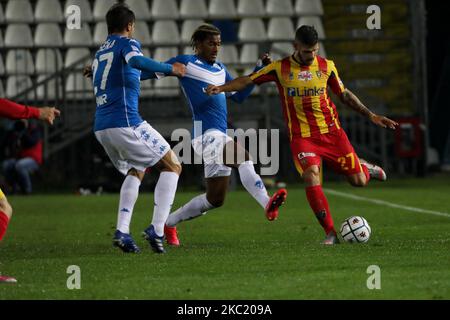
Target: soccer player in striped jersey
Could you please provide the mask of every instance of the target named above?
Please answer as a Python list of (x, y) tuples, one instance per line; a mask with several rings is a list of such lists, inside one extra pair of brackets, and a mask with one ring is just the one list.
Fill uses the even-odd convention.
[[(169, 244), (178, 245), (179, 243), (175, 226), (180, 222), (203, 216), (208, 211), (222, 206), (225, 200), (232, 168), (237, 168), (242, 184), (263, 209), (268, 220), (273, 221), (278, 217), (278, 209), (286, 199), (287, 193), (286, 189), (281, 189), (269, 196), (260, 176), (255, 171), (254, 165), (249, 153), (241, 145), (236, 143), (226, 134), (227, 128), (227, 103), (225, 94), (211, 97), (204, 93), (209, 84), (222, 84), (233, 79), (227, 70), (224, 64), (216, 60), (221, 44), (221, 34), (218, 28), (209, 24), (204, 24), (197, 28), (192, 35), (191, 43), (195, 51), (194, 55), (180, 55), (167, 61), (167, 63), (181, 63), (186, 65), (186, 74), (180, 81), (181, 86), (193, 114), (194, 126), (194, 137), (192, 141), (192, 145), (195, 152), (203, 157), (205, 179), (206, 177), (206, 193), (197, 196), (171, 214), (167, 219), (165, 233)], [(239, 103), (249, 96), (253, 88), (249, 88), (241, 92), (228, 95), (232, 99)], [(226, 158), (229, 154), (234, 154), (234, 159)], [(201, 123), (201, 128), (196, 127), (195, 123)]]
[[(3, 117), (11, 119), (28, 119), (33, 118), (42, 120), (52, 125), (55, 118), (60, 115), (60, 111), (53, 107), (46, 107), (38, 108), (30, 106), (25, 106), (6, 99), (0, 98), (0, 117)], [(8, 225), (12, 215), (12, 208), (2, 190), (0, 188), (0, 242), (5, 235)], [(14, 278), (0, 275), (0, 282), (17, 282)]]
[(251, 85), (269, 82), (275, 82), (279, 92), (284, 116), (289, 134), (291, 149), (296, 167), (306, 183), (306, 193), (309, 204), (326, 234), (323, 244), (334, 244), (339, 243), (334, 226), (328, 203), (321, 186), (320, 167), (322, 159), (336, 171), (346, 176), (352, 186), (366, 186), (370, 179), (386, 180), (386, 175), (383, 169), (358, 158), (353, 148), (340, 124), (336, 108), (327, 91), (328, 87), (337, 95), (344, 104), (367, 117), (376, 125), (386, 128), (395, 129), (398, 123), (383, 116), (378, 115), (370, 111), (350, 90), (346, 89), (340, 79), (334, 62), (317, 55), (319, 48), (318, 35), (313, 26), (301, 26), (296, 32), (294, 44), (295, 50), (293, 55), (274, 62), (258, 72), (254, 73), (249, 76), (238, 78), (221, 86), (210, 86), (207, 90), (207, 94), (218, 94), (222, 92), (232, 92), (242, 90)]

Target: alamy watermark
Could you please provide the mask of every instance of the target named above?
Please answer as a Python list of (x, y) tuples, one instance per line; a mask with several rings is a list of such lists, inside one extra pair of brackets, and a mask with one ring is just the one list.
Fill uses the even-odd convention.
[(66, 25), (67, 29), (72, 30), (80, 30), (81, 28), (81, 10), (79, 6), (75, 5), (71, 5), (66, 8), (66, 13), (65, 11), (66, 17)]
[(66, 273), (70, 275), (67, 279), (66, 285), (69, 290), (80, 289), (81, 289), (81, 270), (79, 266), (75, 265), (71, 265), (67, 267)]
[(380, 30), (381, 28), (381, 10), (379, 6), (377, 5), (371, 5), (367, 7), (366, 13), (371, 15), (367, 18), (366, 23), (367, 29), (372, 30)]
[(371, 265), (367, 267), (366, 273), (370, 275), (367, 279), (366, 284), (366, 285), (369, 290), (373, 290), (375, 289), (380, 290), (381, 288), (381, 270), (379, 266), (377, 265)]
[[(200, 164), (204, 163), (208, 164), (212, 163), (216, 164), (241, 163), (245, 162), (245, 152), (239, 152), (245, 148), (248, 152), (253, 162), (261, 165), (260, 175), (273, 175), (277, 174), (280, 167), (279, 129), (249, 129), (245, 130), (241, 129), (227, 129), (226, 135), (215, 135), (213, 131), (207, 131), (198, 137), (193, 139), (189, 130), (180, 128), (173, 131), (171, 137), (171, 142), (178, 142), (172, 149), (180, 162), (184, 164)], [(202, 132), (202, 121), (194, 121), (194, 132)], [(233, 148), (226, 147), (231, 140), (235, 141), (240, 147), (237, 151)], [(224, 160), (224, 148), (226, 148), (226, 157)], [(191, 144), (194, 148), (194, 154), (192, 154)], [(148, 133), (142, 132), (141, 136)]]

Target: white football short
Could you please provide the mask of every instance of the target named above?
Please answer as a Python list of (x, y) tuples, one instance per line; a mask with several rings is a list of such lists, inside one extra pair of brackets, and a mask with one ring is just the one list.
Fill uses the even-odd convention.
[(231, 175), (231, 168), (225, 165), (223, 159), (223, 152), (225, 145), (229, 142), (234, 140), (219, 130), (208, 130), (202, 135), (192, 140), (192, 146), (195, 152), (203, 158), (205, 178), (219, 177)]
[(170, 150), (170, 146), (166, 140), (150, 125), (145, 121), (139, 125), (134, 127), (112, 128), (101, 130), (95, 132), (96, 137), (105, 150), (116, 169), (125, 175), (133, 168), (139, 171), (144, 171), (148, 168), (153, 166), (163, 158), (166, 153)]

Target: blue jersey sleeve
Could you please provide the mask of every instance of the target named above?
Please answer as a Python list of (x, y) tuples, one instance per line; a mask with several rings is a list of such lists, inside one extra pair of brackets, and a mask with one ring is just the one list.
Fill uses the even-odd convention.
[[(144, 71), (143, 74), (145, 77), (145, 78), (141, 76), (141, 80), (161, 78), (171, 73), (169, 72), (149, 72), (144, 74)], [(177, 62), (182, 63), (186, 65), (188, 61), (187, 58), (187, 56), (183, 55), (178, 55), (180, 56), (173, 57), (163, 63), (170, 65), (171, 65)]]

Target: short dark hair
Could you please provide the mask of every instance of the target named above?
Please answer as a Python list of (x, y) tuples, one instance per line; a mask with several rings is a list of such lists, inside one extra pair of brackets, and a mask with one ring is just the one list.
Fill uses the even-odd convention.
[(295, 36), (295, 40), (303, 44), (312, 46), (318, 43), (318, 34), (314, 26), (303, 25), (297, 29), (296, 32)]
[(198, 43), (204, 41), (208, 36), (213, 35), (220, 35), (221, 33), (220, 29), (219, 29), (215, 26), (211, 24), (202, 24), (195, 30), (191, 38), (191, 45), (194, 49), (196, 47)]
[(106, 21), (108, 30), (108, 34), (124, 31), (129, 24), (135, 22), (135, 13), (124, 3), (120, 2), (113, 5), (108, 11), (106, 15)]

